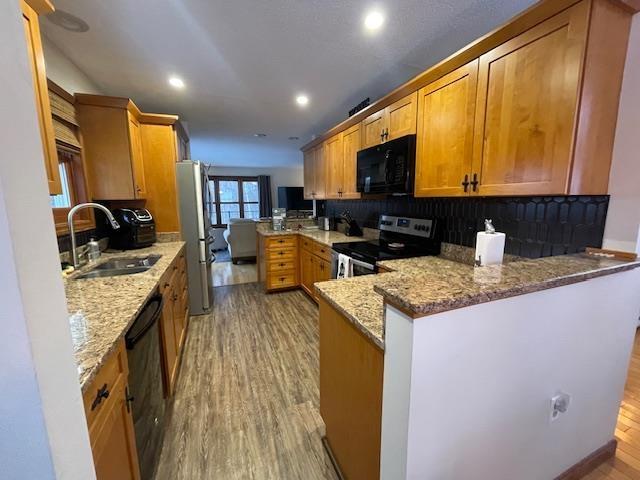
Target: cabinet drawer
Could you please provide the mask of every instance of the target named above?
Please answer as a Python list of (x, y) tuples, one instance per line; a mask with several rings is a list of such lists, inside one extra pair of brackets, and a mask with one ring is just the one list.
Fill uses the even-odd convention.
[(276, 249), (267, 250), (266, 255), (267, 260), (270, 262), (274, 261), (278, 261), (288, 259), (293, 259), (297, 258), (297, 248), (278, 248)]
[(308, 238), (301, 238), (301, 245), (302, 247), (310, 252), (313, 252), (313, 249), (316, 242)]
[(120, 380), (125, 383), (128, 375), (128, 368), (125, 347), (122, 339), (117, 348), (100, 368), (96, 376), (83, 394), (83, 402), (90, 432), (102, 413), (107, 411), (111, 403), (117, 400), (114, 389)]
[(331, 247), (315, 242), (314, 241), (314, 246), (313, 253), (324, 260), (331, 261), (331, 254), (332, 250)]
[(282, 260), (277, 260), (271, 261), (267, 263), (267, 272), (279, 272), (289, 270), (295, 270), (297, 267), (297, 259), (284, 259)]
[(289, 288), (297, 286), (297, 277), (295, 271), (284, 271), (282, 272), (274, 272), (268, 275), (267, 288), (269, 290)]
[(266, 237), (266, 249), (278, 249), (288, 247), (297, 247), (296, 236), (277, 236), (273, 237)]

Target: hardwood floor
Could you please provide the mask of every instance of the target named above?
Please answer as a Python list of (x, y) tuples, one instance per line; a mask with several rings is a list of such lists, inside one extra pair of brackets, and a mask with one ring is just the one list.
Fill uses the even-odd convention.
[(212, 315), (192, 318), (172, 412), (165, 438), (156, 480), (241, 479), (337, 479), (320, 441), (325, 428), (319, 415), (317, 307), (300, 291), (265, 295), (256, 283), (214, 289), (214, 310)]
[(257, 281), (257, 268), (255, 263), (243, 263), (236, 265), (229, 261), (230, 262), (214, 262), (212, 266), (213, 286), (216, 287), (252, 283)]
[[(214, 288), (214, 310), (211, 315), (192, 318), (175, 399), (155, 480), (242, 479), (338, 479), (320, 442), (325, 427), (319, 415), (317, 306), (300, 290), (265, 296), (257, 283)], [(600, 466), (582, 480), (640, 480), (640, 334), (636, 339), (616, 432), (618, 446), (615, 458)]]
[(630, 364), (626, 387), (615, 433), (618, 443), (616, 454), (614, 458), (599, 467), (595, 471), (583, 478), (583, 480), (640, 480), (640, 334), (636, 336), (634, 348)]

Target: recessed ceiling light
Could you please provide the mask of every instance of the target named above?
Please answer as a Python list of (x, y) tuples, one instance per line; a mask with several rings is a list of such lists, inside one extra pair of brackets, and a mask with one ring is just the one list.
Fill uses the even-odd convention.
[(304, 106), (308, 105), (309, 101), (309, 97), (307, 95), (303, 94), (299, 94), (296, 98), (296, 103), (299, 105), (304, 107)]
[(267, 134), (263, 133), (256, 133), (255, 132), (254, 137), (261, 138), (263, 138), (267, 136)]
[(171, 76), (168, 81), (171, 86), (175, 88), (180, 89), (184, 88), (185, 84), (183, 80), (180, 78), (176, 76)]
[(295, 136), (291, 136), (287, 138), (292, 141), (299, 140), (299, 137)]
[(379, 11), (375, 10), (370, 12), (365, 16), (364, 20), (364, 24), (366, 28), (370, 31), (375, 31), (381, 28), (384, 23), (384, 15)]

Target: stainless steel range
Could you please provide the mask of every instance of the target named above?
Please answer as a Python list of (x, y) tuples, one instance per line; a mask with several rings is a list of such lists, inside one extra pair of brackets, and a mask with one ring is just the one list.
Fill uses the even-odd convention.
[(353, 271), (354, 276), (378, 273), (376, 263), (380, 261), (431, 255), (439, 255), (441, 244), (436, 221), (432, 219), (422, 219), (381, 215), (379, 222), (380, 236), (379, 240), (345, 243), (337, 243), (332, 246), (332, 278), (338, 278), (339, 262), (339, 254), (349, 257)]

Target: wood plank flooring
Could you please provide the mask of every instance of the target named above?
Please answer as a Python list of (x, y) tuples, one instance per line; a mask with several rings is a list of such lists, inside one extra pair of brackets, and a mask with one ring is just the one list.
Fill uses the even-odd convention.
[(265, 296), (257, 283), (214, 289), (214, 311), (210, 316), (192, 317), (172, 413), (166, 434), (156, 480), (241, 479), (324, 479), (333, 480), (337, 478), (321, 443), (324, 426), (319, 414), (317, 307), (300, 290)]
[[(319, 416), (317, 307), (300, 290), (265, 296), (257, 283), (214, 288), (214, 311), (210, 316), (192, 317), (181, 372), (156, 480), (241, 479), (320, 479), (337, 480), (321, 442), (324, 426)], [(582, 480), (640, 480), (640, 336), (637, 336), (616, 431), (618, 446), (615, 458), (602, 465)]]
[(640, 480), (640, 335), (637, 334), (630, 364), (628, 376), (615, 434), (618, 444), (615, 458), (603, 464), (595, 471), (583, 478), (583, 480)]
[(231, 262), (214, 262), (212, 266), (213, 286), (216, 287), (252, 283), (257, 281), (257, 269), (256, 264), (244, 263), (235, 265)]

